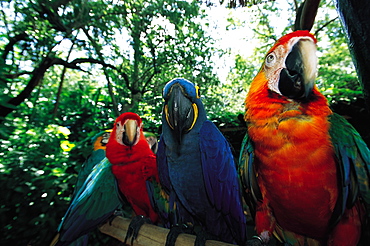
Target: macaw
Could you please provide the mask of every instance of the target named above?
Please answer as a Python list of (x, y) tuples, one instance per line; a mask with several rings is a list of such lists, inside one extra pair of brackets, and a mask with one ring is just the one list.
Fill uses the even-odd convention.
[(105, 157), (105, 144), (102, 137), (111, 131), (107, 130), (99, 134), (99, 136), (94, 138), (94, 150), (82, 167), (79, 173), (72, 200), (70, 205), (58, 228), (58, 233), (54, 238), (50, 245), (87, 245), (88, 237), (88, 233), (95, 229), (101, 224), (108, 220), (114, 215), (116, 211), (120, 210), (125, 203), (118, 190), (117, 184), (111, 170), (111, 165)]
[[(242, 244), (246, 238), (246, 219), (244, 214), (241, 194), (235, 162), (228, 142), (214, 124), (207, 119), (206, 112), (200, 98), (198, 88), (191, 82), (185, 79), (180, 78), (167, 82), (163, 92), (164, 104), (162, 118), (162, 128), (157, 155), (157, 162), (160, 184), (167, 193), (171, 211), (176, 211), (172, 224), (188, 224), (195, 228), (200, 226), (202, 233), (198, 234), (196, 242), (203, 244), (204, 240), (210, 238), (226, 242)], [(167, 238), (167, 242), (172, 239)]]
[(107, 129), (95, 135), (92, 140), (93, 140), (93, 148), (94, 150), (101, 149), (105, 150), (106, 148), (106, 144), (107, 144), (110, 137), (110, 133), (112, 132), (112, 129)]
[(146, 132), (145, 130), (144, 135), (150, 147), (154, 154), (156, 154), (158, 147), (158, 141), (157, 137), (154, 133), (148, 132)]
[[(127, 235), (126, 240), (133, 233), (132, 242), (136, 236), (141, 225), (149, 219), (152, 224), (157, 224), (159, 220), (159, 216), (152, 206), (148, 193), (146, 182), (151, 179), (159, 180), (156, 162), (156, 158), (145, 138), (143, 131), (142, 119), (135, 113), (127, 112), (122, 114), (116, 120), (107, 145), (106, 151), (106, 155), (109, 161), (112, 165), (112, 171), (117, 181), (120, 190), (132, 207), (136, 215), (144, 219), (139, 222), (134, 221), (131, 227), (130, 231)], [(137, 223), (138, 228), (131, 228)]]
[[(357, 245), (361, 234), (361, 227), (365, 220), (366, 207), (370, 204), (370, 151), (355, 129), (342, 117), (332, 112), (329, 107), (326, 99), (319, 91), (315, 84), (317, 73), (316, 38), (307, 31), (295, 31), (280, 38), (269, 51), (260, 70), (252, 82), (245, 100), (245, 118), (248, 129), (243, 142), (238, 165), (246, 201), (254, 215), (258, 245), (266, 245), (273, 235), (282, 242), (292, 245)], [(253, 243), (253, 239), (247, 242)]]
[(105, 157), (105, 153), (106, 145), (109, 139), (112, 129), (109, 129), (102, 131), (97, 134), (91, 139), (93, 147), (93, 151), (87, 159), (83, 164), (78, 174), (78, 178), (76, 184), (74, 188), (73, 198), (75, 195), (81, 188), (86, 179), (91, 172), (94, 166), (104, 159)]
[[(146, 181), (152, 178), (159, 180), (156, 165), (156, 158), (154, 154), (151, 150), (143, 134), (141, 117), (134, 113), (128, 112), (122, 114), (116, 119), (107, 144), (106, 143), (105, 157), (93, 167), (91, 172), (76, 193), (64, 217), (59, 230), (61, 235), (55, 239), (51, 245), (64, 245), (77, 240), (86, 242), (86, 237), (80, 238), (106, 221), (115, 215), (116, 211), (122, 208), (127, 208), (128, 204), (132, 207), (136, 215), (144, 216), (150, 219), (152, 223), (158, 223), (158, 216), (151, 205), (146, 188)], [(93, 153), (81, 173), (85, 174), (88, 173), (84, 169), (89, 169), (92, 163), (104, 156), (104, 147), (100, 146)], [(130, 226), (126, 239), (133, 234), (132, 241), (134, 240), (141, 225), (147, 220), (133, 220), (134, 223)], [(96, 147), (100, 145), (95, 142), (94, 146)], [(96, 141), (102, 141), (98, 137)], [(100, 152), (99, 156), (94, 155)]]

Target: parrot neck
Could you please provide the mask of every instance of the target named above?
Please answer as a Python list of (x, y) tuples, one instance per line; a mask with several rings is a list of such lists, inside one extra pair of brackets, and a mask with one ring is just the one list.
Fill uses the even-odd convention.
[(318, 90), (316, 86), (313, 89), (311, 101), (301, 102), (288, 99), (268, 89), (267, 84), (260, 86), (256, 89), (252, 89), (254, 84), (252, 82), (251, 88), (246, 98), (245, 103), (246, 112), (245, 119), (247, 123), (256, 123), (261, 120), (263, 121), (274, 118), (277, 121), (274, 123), (278, 124), (285, 119), (297, 117), (326, 117), (332, 113), (328, 105), (327, 100)]

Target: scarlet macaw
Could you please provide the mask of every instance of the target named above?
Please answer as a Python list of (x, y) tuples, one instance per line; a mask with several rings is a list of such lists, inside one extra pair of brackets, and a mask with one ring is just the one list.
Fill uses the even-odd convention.
[[(151, 150), (144, 136), (142, 129), (142, 119), (135, 113), (128, 112), (120, 115), (116, 120), (108, 142), (106, 145), (106, 158), (104, 158), (104, 148), (99, 148), (93, 152), (92, 157), (97, 153), (101, 153), (96, 158), (88, 160), (96, 160), (103, 157), (101, 161), (95, 164), (82, 186), (76, 193), (64, 217), (60, 227), (60, 236), (53, 241), (52, 246), (57, 240), (57, 245), (66, 245), (72, 242), (96, 228), (101, 224), (108, 220), (115, 212), (123, 206), (127, 207), (126, 200), (132, 207), (136, 215), (140, 215), (150, 218), (153, 223), (158, 223), (158, 216), (151, 206), (146, 187), (146, 181), (152, 178), (158, 178), (155, 155)], [(132, 240), (136, 237), (142, 221), (140, 221), (136, 228), (131, 225), (127, 237), (133, 235)], [(85, 169), (91, 167), (91, 162), (85, 165)], [(82, 173), (87, 173), (83, 169)], [(119, 197), (123, 194), (124, 198)]]
[[(189, 224), (196, 227), (200, 226), (205, 233), (215, 239), (227, 242), (236, 242), (241, 245), (246, 238), (246, 220), (243, 210), (241, 193), (235, 164), (231, 149), (227, 141), (213, 123), (207, 119), (206, 112), (200, 99), (198, 89), (192, 82), (180, 78), (168, 82), (164, 88), (163, 95), (165, 100), (162, 117), (162, 130), (157, 155), (157, 162), (160, 182), (167, 194), (171, 211), (176, 211), (173, 224)], [(201, 237), (197, 237), (197, 243), (204, 243)], [(167, 242), (174, 239), (167, 237)]]
[[(159, 180), (156, 162), (156, 156), (152, 151), (143, 133), (143, 126), (141, 118), (136, 114), (131, 112), (127, 112), (118, 117), (114, 123), (114, 127), (107, 145), (106, 154), (109, 161), (112, 165), (112, 171), (117, 181), (120, 190), (132, 207), (136, 215), (144, 219), (133, 223), (127, 235), (126, 239), (133, 233), (132, 242), (136, 236), (141, 225), (149, 218), (151, 223), (158, 224), (159, 218), (157, 213), (153, 208), (147, 191), (146, 182), (151, 179)], [(137, 222), (138, 227), (134, 226)]]
[(269, 51), (261, 68), (252, 83), (245, 101), (245, 118), (248, 130), (243, 142), (239, 165), (240, 174), (245, 192), (245, 197), (254, 215), (257, 234), (261, 245), (266, 245), (274, 234), (282, 242), (292, 245), (357, 245), (361, 234), (361, 226), (364, 222), (365, 204), (370, 205), (370, 189), (369, 184), (370, 156), (369, 149), (354, 128), (342, 117), (332, 112), (328, 106), (327, 100), (319, 91), (315, 84), (317, 73), (316, 40), (308, 31), (297, 31), (281, 37)]

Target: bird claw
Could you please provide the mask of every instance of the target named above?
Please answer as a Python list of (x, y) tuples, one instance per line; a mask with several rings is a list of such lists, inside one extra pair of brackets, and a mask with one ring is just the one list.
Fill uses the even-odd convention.
[(262, 237), (257, 236), (253, 236), (252, 239), (251, 239), (246, 242), (246, 246), (265, 246), (268, 244), (264, 243), (264, 241), (260, 238)]
[(108, 222), (110, 226), (111, 226), (114, 219), (119, 216), (123, 216), (123, 214), (121, 210), (117, 210), (112, 214), (113, 215), (109, 217)]
[(193, 232), (192, 228), (185, 224), (177, 225), (179, 224), (172, 226), (169, 233), (168, 234), (166, 240), (166, 246), (174, 246), (178, 236), (180, 235), (178, 234), (185, 233), (192, 234)]
[(195, 226), (194, 228), (194, 232), (196, 236), (196, 237), (195, 241), (194, 246), (205, 246), (207, 240), (218, 240), (220, 239), (216, 237), (211, 234), (207, 233), (201, 226), (199, 227)]
[(128, 228), (124, 242), (125, 246), (127, 241), (131, 236), (131, 245), (133, 245), (134, 240), (137, 238), (138, 234), (139, 231), (142, 225), (146, 223), (152, 224), (151, 220), (141, 215), (134, 217), (131, 221)]
[(184, 233), (195, 235), (196, 237), (194, 244), (194, 246), (205, 246), (206, 240), (218, 240), (218, 238), (216, 238), (212, 235), (208, 233), (200, 226), (189, 226), (185, 224), (180, 224), (182, 225), (176, 225), (171, 228), (170, 231), (167, 236), (166, 242), (166, 246), (174, 246), (176, 241), (179, 234)]

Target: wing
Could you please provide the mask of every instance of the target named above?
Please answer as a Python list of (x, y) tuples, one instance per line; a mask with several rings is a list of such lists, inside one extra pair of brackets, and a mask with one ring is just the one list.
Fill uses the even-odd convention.
[(256, 205), (257, 201), (262, 201), (262, 195), (257, 182), (255, 170), (253, 165), (254, 163), (254, 149), (252, 141), (247, 132), (243, 140), (241, 148), (239, 160), (238, 165), (238, 172), (240, 176), (241, 184), (243, 188), (243, 193), (245, 201), (249, 207), (253, 217), (254, 218), (256, 210)]
[(337, 114), (333, 114), (329, 116), (330, 128), (329, 132), (337, 159), (338, 159), (339, 167), (343, 188), (343, 201), (348, 207), (352, 207), (356, 201), (358, 196), (361, 196), (364, 202), (369, 206), (370, 202), (370, 152), (366, 144), (358, 133), (349, 122), (347, 122), (344, 118)]
[(160, 182), (168, 194), (170, 189), (171, 185), (171, 182), (169, 177), (168, 168), (168, 164), (166, 155), (165, 150), (165, 141), (163, 135), (161, 135), (160, 140), (158, 145), (157, 156), (157, 161), (158, 173), (160, 181)]
[(80, 171), (79, 172), (76, 184), (75, 186), (72, 200), (83, 185), (87, 178), (90, 173), (91, 173), (94, 166), (102, 161), (105, 157), (105, 150), (101, 149), (100, 149), (93, 151), (83, 164)]
[(245, 219), (241, 195), (241, 191), (233, 155), (229, 144), (222, 134), (213, 123), (209, 121), (205, 121), (200, 131), (200, 147), (202, 163), (203, 173), (208, 197), (214, 207), (224, 215), (227, 222), (234, 232), (242, 238), (236, 240), (241, 243), (245, 238)]
[(106, 158), (93, 167), (91, 172), (86, 179), (81, 188), (76, 194), (61, 223), (58, 229), (60, 235), (59, 238), (59, 242), (72, 242), (81, 236), (93, 230), (98, 226), (108, 220), (114, 213), (118, 209), (122, 206), (119, 193), (117, 187), (116, 181), (111, 171), (111, 165)]
[(171, 228), (171, 226), (175, 224), (177, 220), (175, 206), (170, 206), (169, 197), (169, 196), (164, 190), (159, 182), (153, 178), (146, 181), (147, 189), (151, 204), (154, 209), (158, 214), (160, 218), (161, 222), (165, 228)]
[(157, 165), (160, 182), (158, 182), (155, 180), (151, 180), (147, 182), (147, 187), (150, 199), (153, 207), (158, 213), (165, 227), (169, 228), (178, 222), (177, 219), (178, 219), (176, 207), (174, 199), (174, 195), (171, 196), (171, 201), (169, 195), (171, 191), (171, 184), (168, 171), (168, 164), (166, 155), (165, 150), (165, 141), (163, 135), (161, 135), (160, 140), (158, 144), (157, 157)]

